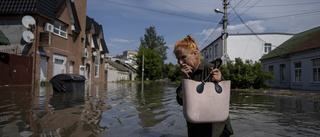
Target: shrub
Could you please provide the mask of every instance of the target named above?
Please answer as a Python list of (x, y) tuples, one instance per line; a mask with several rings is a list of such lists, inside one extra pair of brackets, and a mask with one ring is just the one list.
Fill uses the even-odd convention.
[(234, 88), (243, 89), (247, 89), (251, 88), (258, 89), (263, 89), (270, 88), (270, 87), (266, 82), (266, 80), (273, 80), (274, 76), (269, 72), (265, 72), (263, 71), (261, 62), (257, 62), (253, 63), (252, 60), (246, 60), (244, 63), (240, 58), (236, 58), (234, 64), (230, 61), (228, 61), (226, 66), (221, 66), (220, 70), (225, 80), (231, 80), (231, 88), (236, 89)]

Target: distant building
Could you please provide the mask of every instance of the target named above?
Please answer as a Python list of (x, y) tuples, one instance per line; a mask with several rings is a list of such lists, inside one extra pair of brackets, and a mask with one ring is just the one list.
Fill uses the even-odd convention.
[(269, 85), (273, 88), (279, 88), (301, 90), (311, 90), (320, 91), (320, 26), (301, 33), (294, 35), (294, 36), (260, 59), (261, 60), (264, 71), (268, 72), (272, 72), (276, 79), (273, 82), (267, 81)]
[(136, 75), (136, 70), (129, 65), (128, 64), (124, 64), (118, 61), (106, 60), (106, 69), (105, 67), (106, 74), (106, 78), (105, 78), (107, 82), (114, 82), (124, 80), (129, 80), (127, 81), (134, 80), (137, 74)]
[[(274, 49), (282, 43), (293, 36), (293, 34), (283, 33), (258, 33), (256, 34), (229, 34), (227, 40), (227, 55), (229, 56), (229, 60), (234, 61), (236, 57), (237, 58), (241, 58), (243, 61), (248, 60), (252, 60), (253, 62), (258, 61), (263, 55), (267, 54), (272, 50)], [(207, 62), (209, 62), (213, 63), (214, 60), (218, 58), (222, 58), (223, 54), (223, 42), (222, 35), (219, 37), (207, 46), (201, 50), (201, 53), (204, 58)]]

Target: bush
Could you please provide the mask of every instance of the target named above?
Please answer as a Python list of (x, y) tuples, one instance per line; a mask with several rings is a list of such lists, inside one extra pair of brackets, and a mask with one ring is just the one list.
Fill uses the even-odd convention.
[(266, 82), (266, 80), (273, 80), (274, 76), (269, 72), (265, 72), (263, 71), (261, 62), (256, 62), (254, 63), (250, 60), (246, 60), (244, 63), (240, 58), (236, 58), (234, 64), (230, 61), (228, 61), (226, 66), (221, 66), (220, 70), (225, 80), (231, 80), (231, 88), (236, 89), (234, 88), (245, 89), (253, 88), (256, 89), (263, 89), (270, 88), (270, 87)]

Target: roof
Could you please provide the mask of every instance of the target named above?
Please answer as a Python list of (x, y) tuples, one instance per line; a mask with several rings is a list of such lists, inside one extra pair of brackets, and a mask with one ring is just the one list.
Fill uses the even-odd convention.
[(101, 45), (103, 49), (103, 50), (105, 53), (109, 53), (106, 43), (104, 39), (101, 39)]
[(119, 71), (122, 71), (129, 72), (128, 69), (127, 69), (123, 66), (118, 63), (115, 62), (110, 60), (106, 60), (107, 64), (108, 63)]
[(0, 31), (0, 45), (10, 45), (10, 41), (9, 40), (1, 30)]
[(320, 27), (316, 27), (316, 28), (311, 29), (304, 32), (299, 33), (295, 35), (273, 50), (266, 55), (261, 58), (260, 60), (263, 60), (280, 56), (290, 54), (307, 50), (316, 48), (320, 48)]
[(81, 32), (81, 28), (78, 17), (77, 13), (74, 3), (75, 2), (71, 2), (71, 6), (74, 18), (75, 22), (74, 27), (75, 25), (75, 29), (77, 32)]
[[(94, 45), (96, 49), (99, 49), (98, 41), (99, 40), (95, 37), (101, 34), (99, 33), (102, 33), (101, 43), (102, 49), (104, 53), (109, 53), (106, 42), (105, 41), (103, 38), (103, 32), (102, 25), (101, 25), (94, 20), (95, 19), (88, 17), (90, 16), (86, 16), (86, 30), (91, 30), (93, 26), (93, 37), (92, 35)], [(89, 41), (88, 41), (89, 39), (86, 34), (86, 44), (89, 45)]]
[[(0, 3), (0, 14), (39, 14), (43, 16), (47, 17), (51, 19), (56, 20), (56, 14), (60, 9), (62, 6), (66, 1), (67, 0), (1, 0)], [(81, 29), (74, 5), (74, 3), (69, 0), (71, 4), (72, 11), (74, 16), (75, 24), (75, 30), (79, 32), (81, 31)]]

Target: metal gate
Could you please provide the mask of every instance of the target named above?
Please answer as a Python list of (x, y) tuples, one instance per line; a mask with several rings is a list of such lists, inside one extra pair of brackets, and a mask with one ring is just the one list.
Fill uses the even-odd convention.
[(33, 58), (31, 57), (21, 56), (10, 54), (4, 53), (0, 53), (0, 85), (21, 85), (32, 84), (32, 80)]

